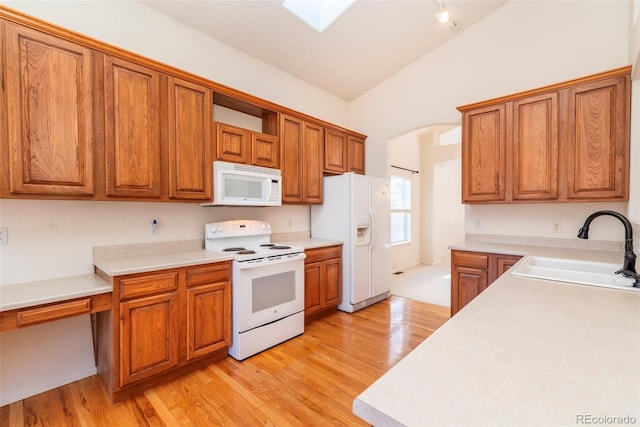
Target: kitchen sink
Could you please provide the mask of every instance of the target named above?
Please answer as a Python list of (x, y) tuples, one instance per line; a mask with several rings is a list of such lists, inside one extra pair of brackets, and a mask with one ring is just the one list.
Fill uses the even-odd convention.
[(619, 274), (615, 274), (621, 267), (616, 264), (566, 259), (539, 257), (528, 257), (511, 270), (512, 274), (519, 276), (562, 282), (619, 289), (635, 291), (640, 291), (640, 288), (633, 288), (634, 279), (625, 277)]

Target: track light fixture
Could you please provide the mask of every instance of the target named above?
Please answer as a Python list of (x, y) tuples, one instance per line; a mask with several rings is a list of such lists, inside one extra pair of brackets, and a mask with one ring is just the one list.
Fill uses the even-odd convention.
[(452, 18), (450, 12), (445, 9), (442, 3), (442, 0), (438, 0), (439, 9), (438, 10), (435, 14), (434, 16), (436, 21), (442, 24), (447, 24), (450, 20), (453, 24), (454, 29), (458, 27), (459, 24)]
[(440, 9), (436, 12), (435, 17), (436, 21), (442, 24), (443, 24), (447, 23), (450, 19), (450, 13), (444, 8), (441, 0), (438, 0), (439, 8)]

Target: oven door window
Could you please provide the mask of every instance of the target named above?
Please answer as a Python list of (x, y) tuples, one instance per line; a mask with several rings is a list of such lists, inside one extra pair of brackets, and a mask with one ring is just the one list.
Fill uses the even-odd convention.
[(252, 314), (272, 307), (277, 307), (288, 302), (294, 301), (296, 297), (295, 276), (295, 271), (284, 272), (264, 277), (257, 277), (252, 280)]

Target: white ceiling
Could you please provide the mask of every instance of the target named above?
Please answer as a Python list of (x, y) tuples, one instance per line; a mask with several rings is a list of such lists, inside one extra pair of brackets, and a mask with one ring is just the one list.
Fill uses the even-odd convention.
[(323, 33), (318, 33), (284, 8), (279, 0), (139, 0), (144, 4), (222, 42), (347, 101), (354, 99), (438, 46), (470, 27), (507, 2), (509, 0), (443, 0), (443, 4), (460, 24), (456, 30), (451, 23), (444, 25), (435, 22), (434, 15), (438, 8), (437, 0), (358, 0)]

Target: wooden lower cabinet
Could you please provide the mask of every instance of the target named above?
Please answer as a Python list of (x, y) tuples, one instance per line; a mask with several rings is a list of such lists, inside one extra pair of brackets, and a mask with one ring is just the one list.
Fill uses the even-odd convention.
[(187, 269), (187, 320), (186, 325), (187, 345), (186, 354), (187, 360), (194, 360), (220, 350), (226, 350), (231, 344), (231, 303), (230, 264), (225, 262), (201, 267), (195, 267)]
[(98, 372), (112, 401), (117, 401), (152, 385), (166, 380), (210, 361), (226, 357), (227, 349), (231, 343), (231, 263), (227, 261), (205, 265), (111, 277), (98, 270), (99, 274), (113, 283), (113, 307), (110, 311), (98, 313)]
[(472, 300), (519, 260), (522, 256), (462, 251), (451, 250), (451, 317), (455, 314)]
[(326, 247), (306, 250), (305, 269), (305, 320), (309, 320), (331, 311), (335, 311), (342, 298), (342, 246), (340, 245)]
[(120, 303), (120, 318), (121, 354), (119, 359), (120, 367), (120, 384), (124, 386), (148, 378), (176, 367), (179, 363), (178, 342), (177, 332), (179, 319), (177, 291), (143, 298), (138, 298)]

